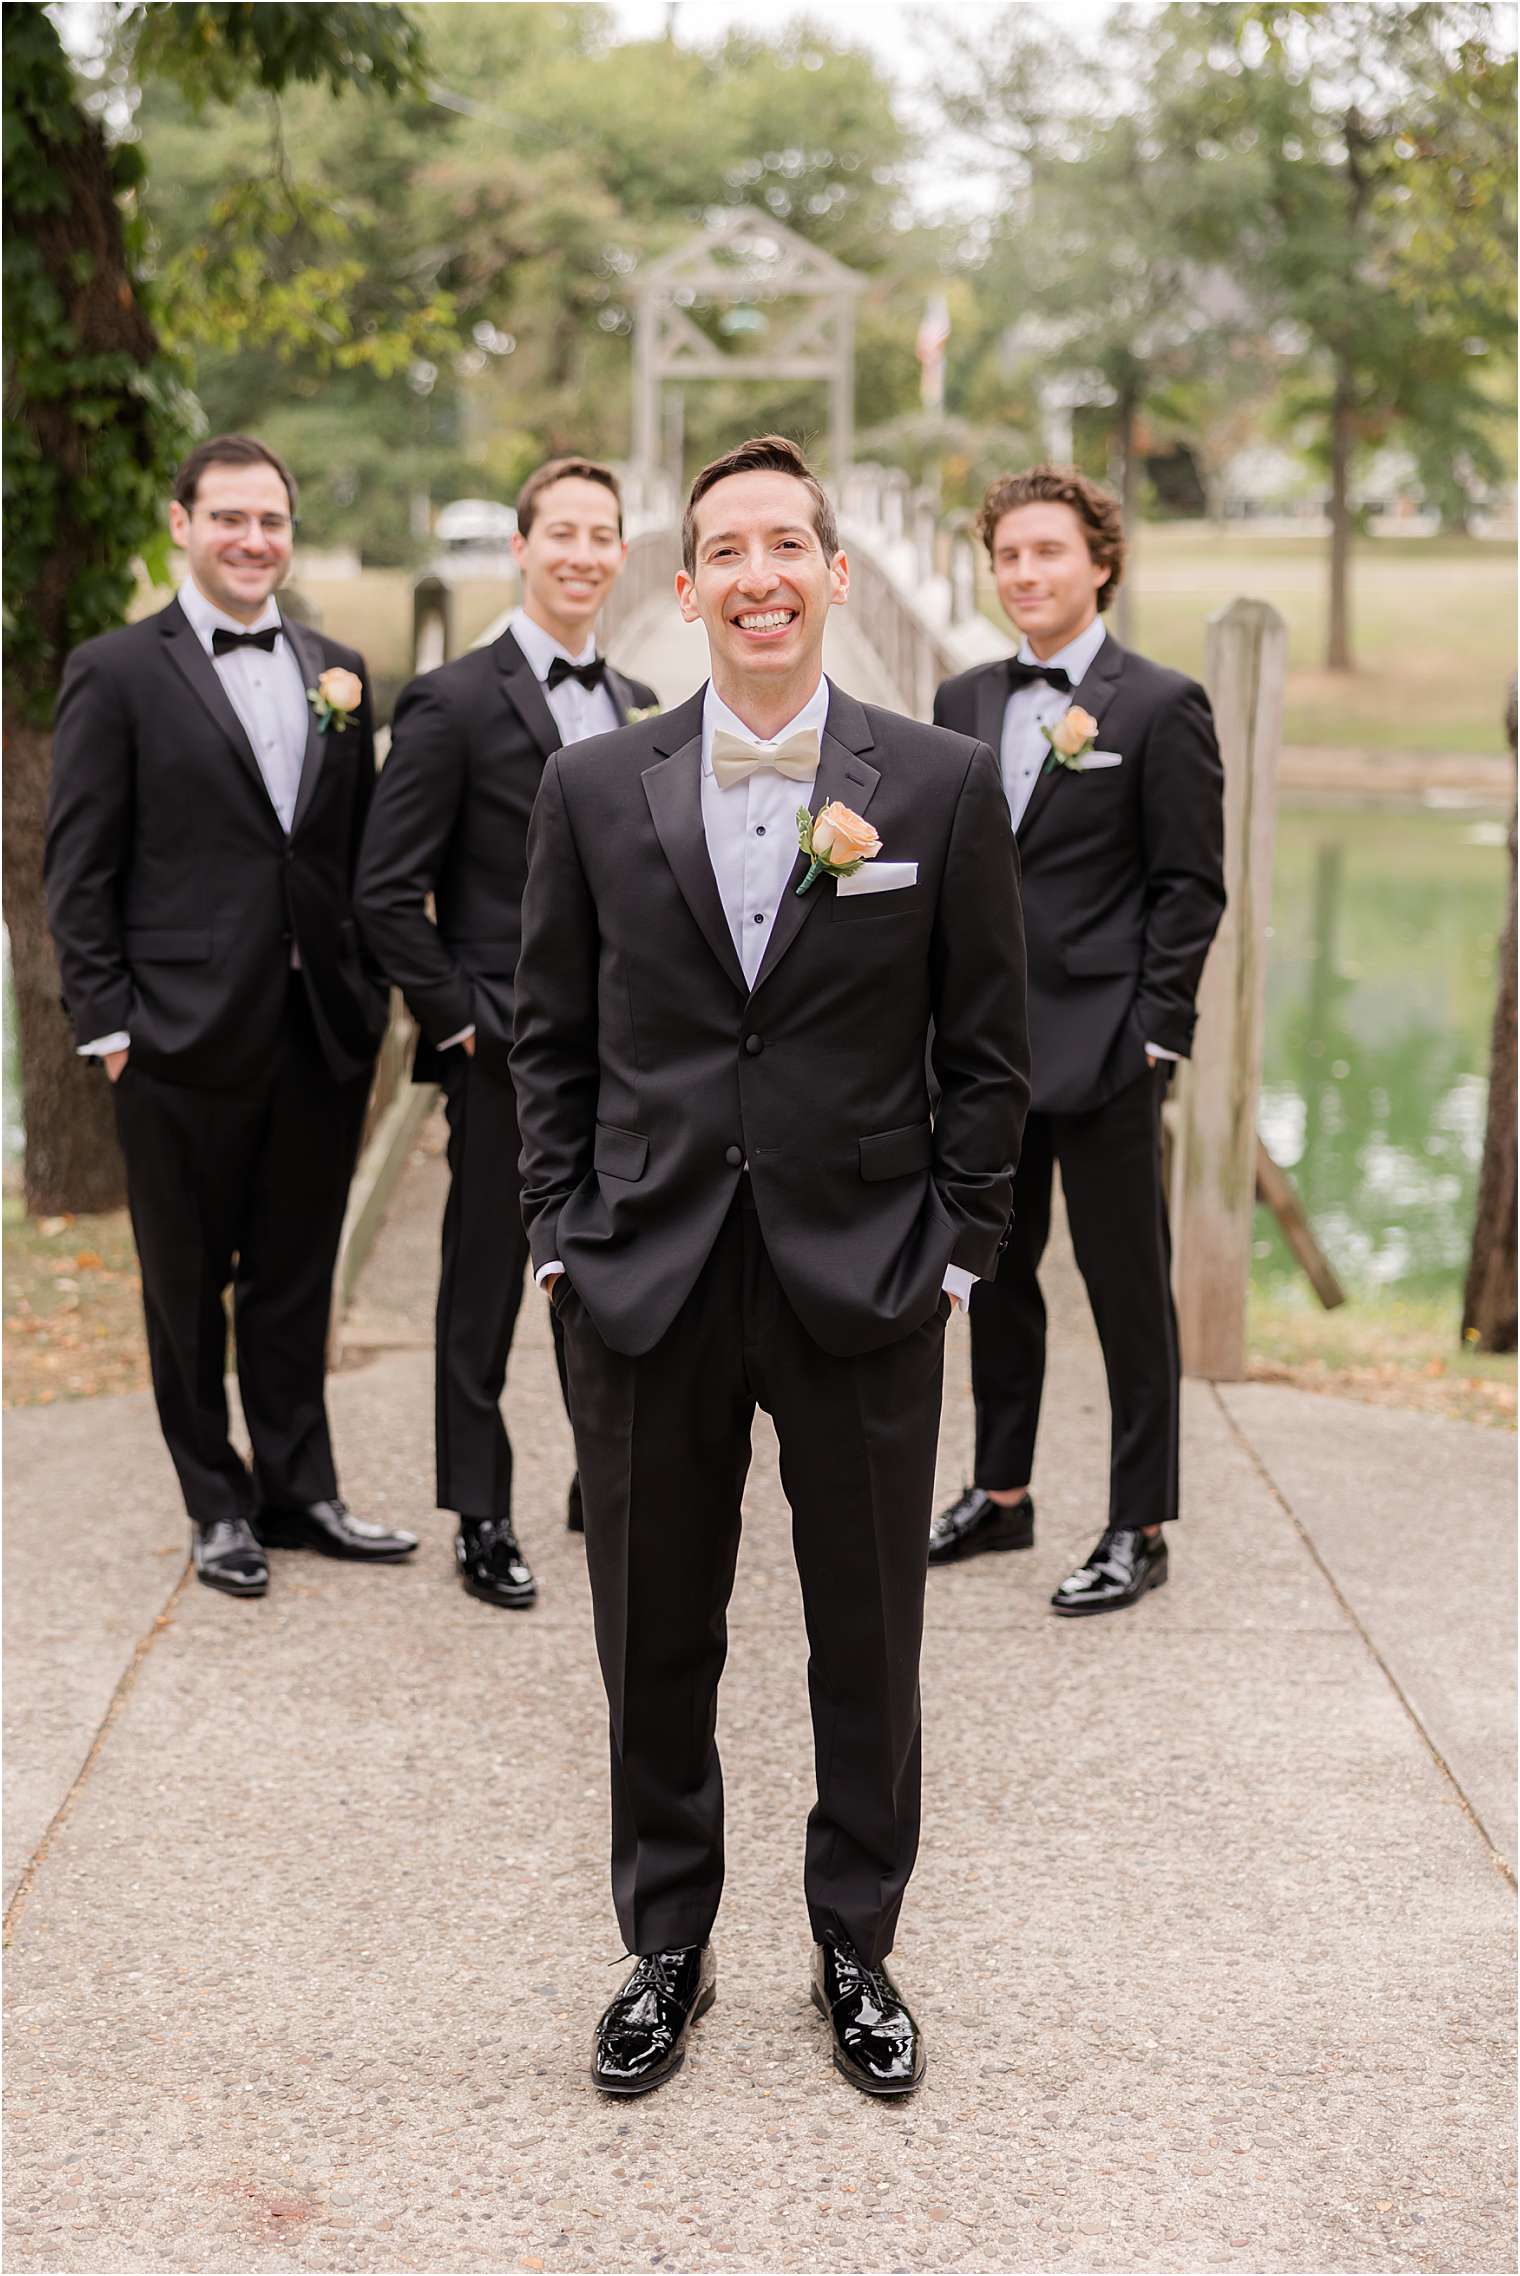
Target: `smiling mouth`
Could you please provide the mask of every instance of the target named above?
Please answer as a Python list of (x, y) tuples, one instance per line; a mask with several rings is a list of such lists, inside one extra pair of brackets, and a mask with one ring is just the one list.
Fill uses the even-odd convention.
[(780, 608), (761, 612), (751, 612), (733, 619), (740, 631), (753, 634), (769, 634), (784, 630), (796, 619), (798, 611), (788, 608)]

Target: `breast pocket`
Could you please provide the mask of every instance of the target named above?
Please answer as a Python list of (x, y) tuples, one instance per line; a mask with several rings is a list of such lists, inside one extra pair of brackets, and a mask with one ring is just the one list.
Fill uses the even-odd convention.
[(853, 924), (908, 919), (925, 916), (930, 906), (930, 895), (926, 886), (921, 883), (882, 893), (842, 896), (831, 894), (831, 917), (835, 923)]

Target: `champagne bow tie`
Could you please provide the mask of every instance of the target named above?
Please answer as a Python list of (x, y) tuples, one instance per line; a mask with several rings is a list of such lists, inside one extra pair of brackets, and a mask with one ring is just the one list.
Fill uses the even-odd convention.
[(799, 730), (781, 744), (760, 748), (722, 729), (715, 729), (712, 744), (712, 768), (718, 787), (729, 790), (759, 770), (771, 768), (790, 780), (810, 782), (817, 773), (820, 755), (820, 736), (817, 730)]

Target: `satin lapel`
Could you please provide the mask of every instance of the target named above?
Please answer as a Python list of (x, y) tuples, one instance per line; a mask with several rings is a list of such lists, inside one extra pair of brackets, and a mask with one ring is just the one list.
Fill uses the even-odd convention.
[[(1117, 690), (1126, 652), (1107, 634), (1084, 679), (1071, 694), (1068, 707), (1080, 705), (1099, 723), (1100, 736), (1102, 719)], [(1057, 793), (1059, 785), (1071, 770), (1057, 766), (1039, 775), (1016, 831), (1016, 836), (1021, 848), (1026, 844), (1030, 831)]]
[(284, 832), (245, 731), (210, 658), (176, 601), (164, 613), (163, 629), (171, 659), (227, 739), (249, 777), (272, 824), (283, 840)]
[(707, 847), (701, 807), (701, 714), (698, 706), (698, 732), (673, 753), (643, 770), (642, 779), (659, 844), (694, 918), (728, 978), (742, 994), (748, 991), (726, 918)]
[(634, 708), (632, 689), (620, 673), (609, 662), (604, 682), (612, 701), (620, 727), (626, 724), (629, 710)]
[(1004, 666), (998, 664), (988, 668), (976, 686), (974, 722), (973, 732), (977, 739), (987, 744), (1001, 764), (1003, 726), (1010, 689)]
[[(819, 767), (809, 805), (815, 816), (827, 802), (837, 799), (864, 816), (880, 778), (879, 771), (825, 729), (822, 739)], [(758, 992), (796, 940), (815, 907), (835, 890), (830, 880), (820, 875), (806, 894), (799, 897), (796, 889), (806, 875), (808, 864), (800, 850), (786, 884), (754, 986)], [(831, 703), (831, 718), (838, 707)]]
[[(315, 707), (307, 700), (307, 732), (297, 796), (291, 823), (292, 838), (299, 829), (313, 798), (325, 758), (328, 738), (338, 730), (330, 728), (325, 736), (319, 729)], [(315, 689), (325, 665), (319, 641), (310, 628), (284, 617), (283, 629), (300, 666), (303, 689)], [(357, 726), (342, 732), (357, 733)]]
[(562, 746), (562, 732), (548, 703), (545, 691), (511, 634), (506, 632), (496, 645), (495, 651), (507, 693), (538, 746), (545, 761)]

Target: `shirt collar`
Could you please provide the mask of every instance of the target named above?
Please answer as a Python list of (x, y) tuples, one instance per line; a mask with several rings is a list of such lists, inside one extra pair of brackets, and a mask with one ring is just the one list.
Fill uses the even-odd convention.
[(546, 631), (520, 606), (511, 616), (508, 627), (539, 682), (547, 682), (550, 665), (558, 657), (578, 667), (594, 660), (597, 653), (594, 632), (579, 653), (572, 654)]
[(799, 712), (772, 737), (763, 741), (725, 704), (709, 680), (704, 695), (702, 742), (703, 748), (702, 763), (704, 773), (712, 774), (712, 746), (715, 731), (721, 728), (759, 749), (773, 748), (795, 733), (811, 729), (822, 735), (827, 716), (831, 691), (827, 677), (820, 677), (817, 688)]
[(205, 649), (212, 650), (212, 633), (219, 628), (239, 634), (274, 629), (283, 631), (282, 619), (275, 598), (271, 595), (259, 617), (251, 624), (246, 624), (226, 613), (205, 596), (191, 575), (187, 574), (179, 589), (179, 600), (182, 609)]
[(1065, 669), (1074, 688), (1078, 687), (1090, 669), (1106, 637), (1103, 621), (1100, 615), (1060, 651), (1045, 659), (1036, 659), (1026, 637), (1021, 643), (1016, 653), (1016, 660), (1027, 662), (1041, 661), (1052, 667)]

